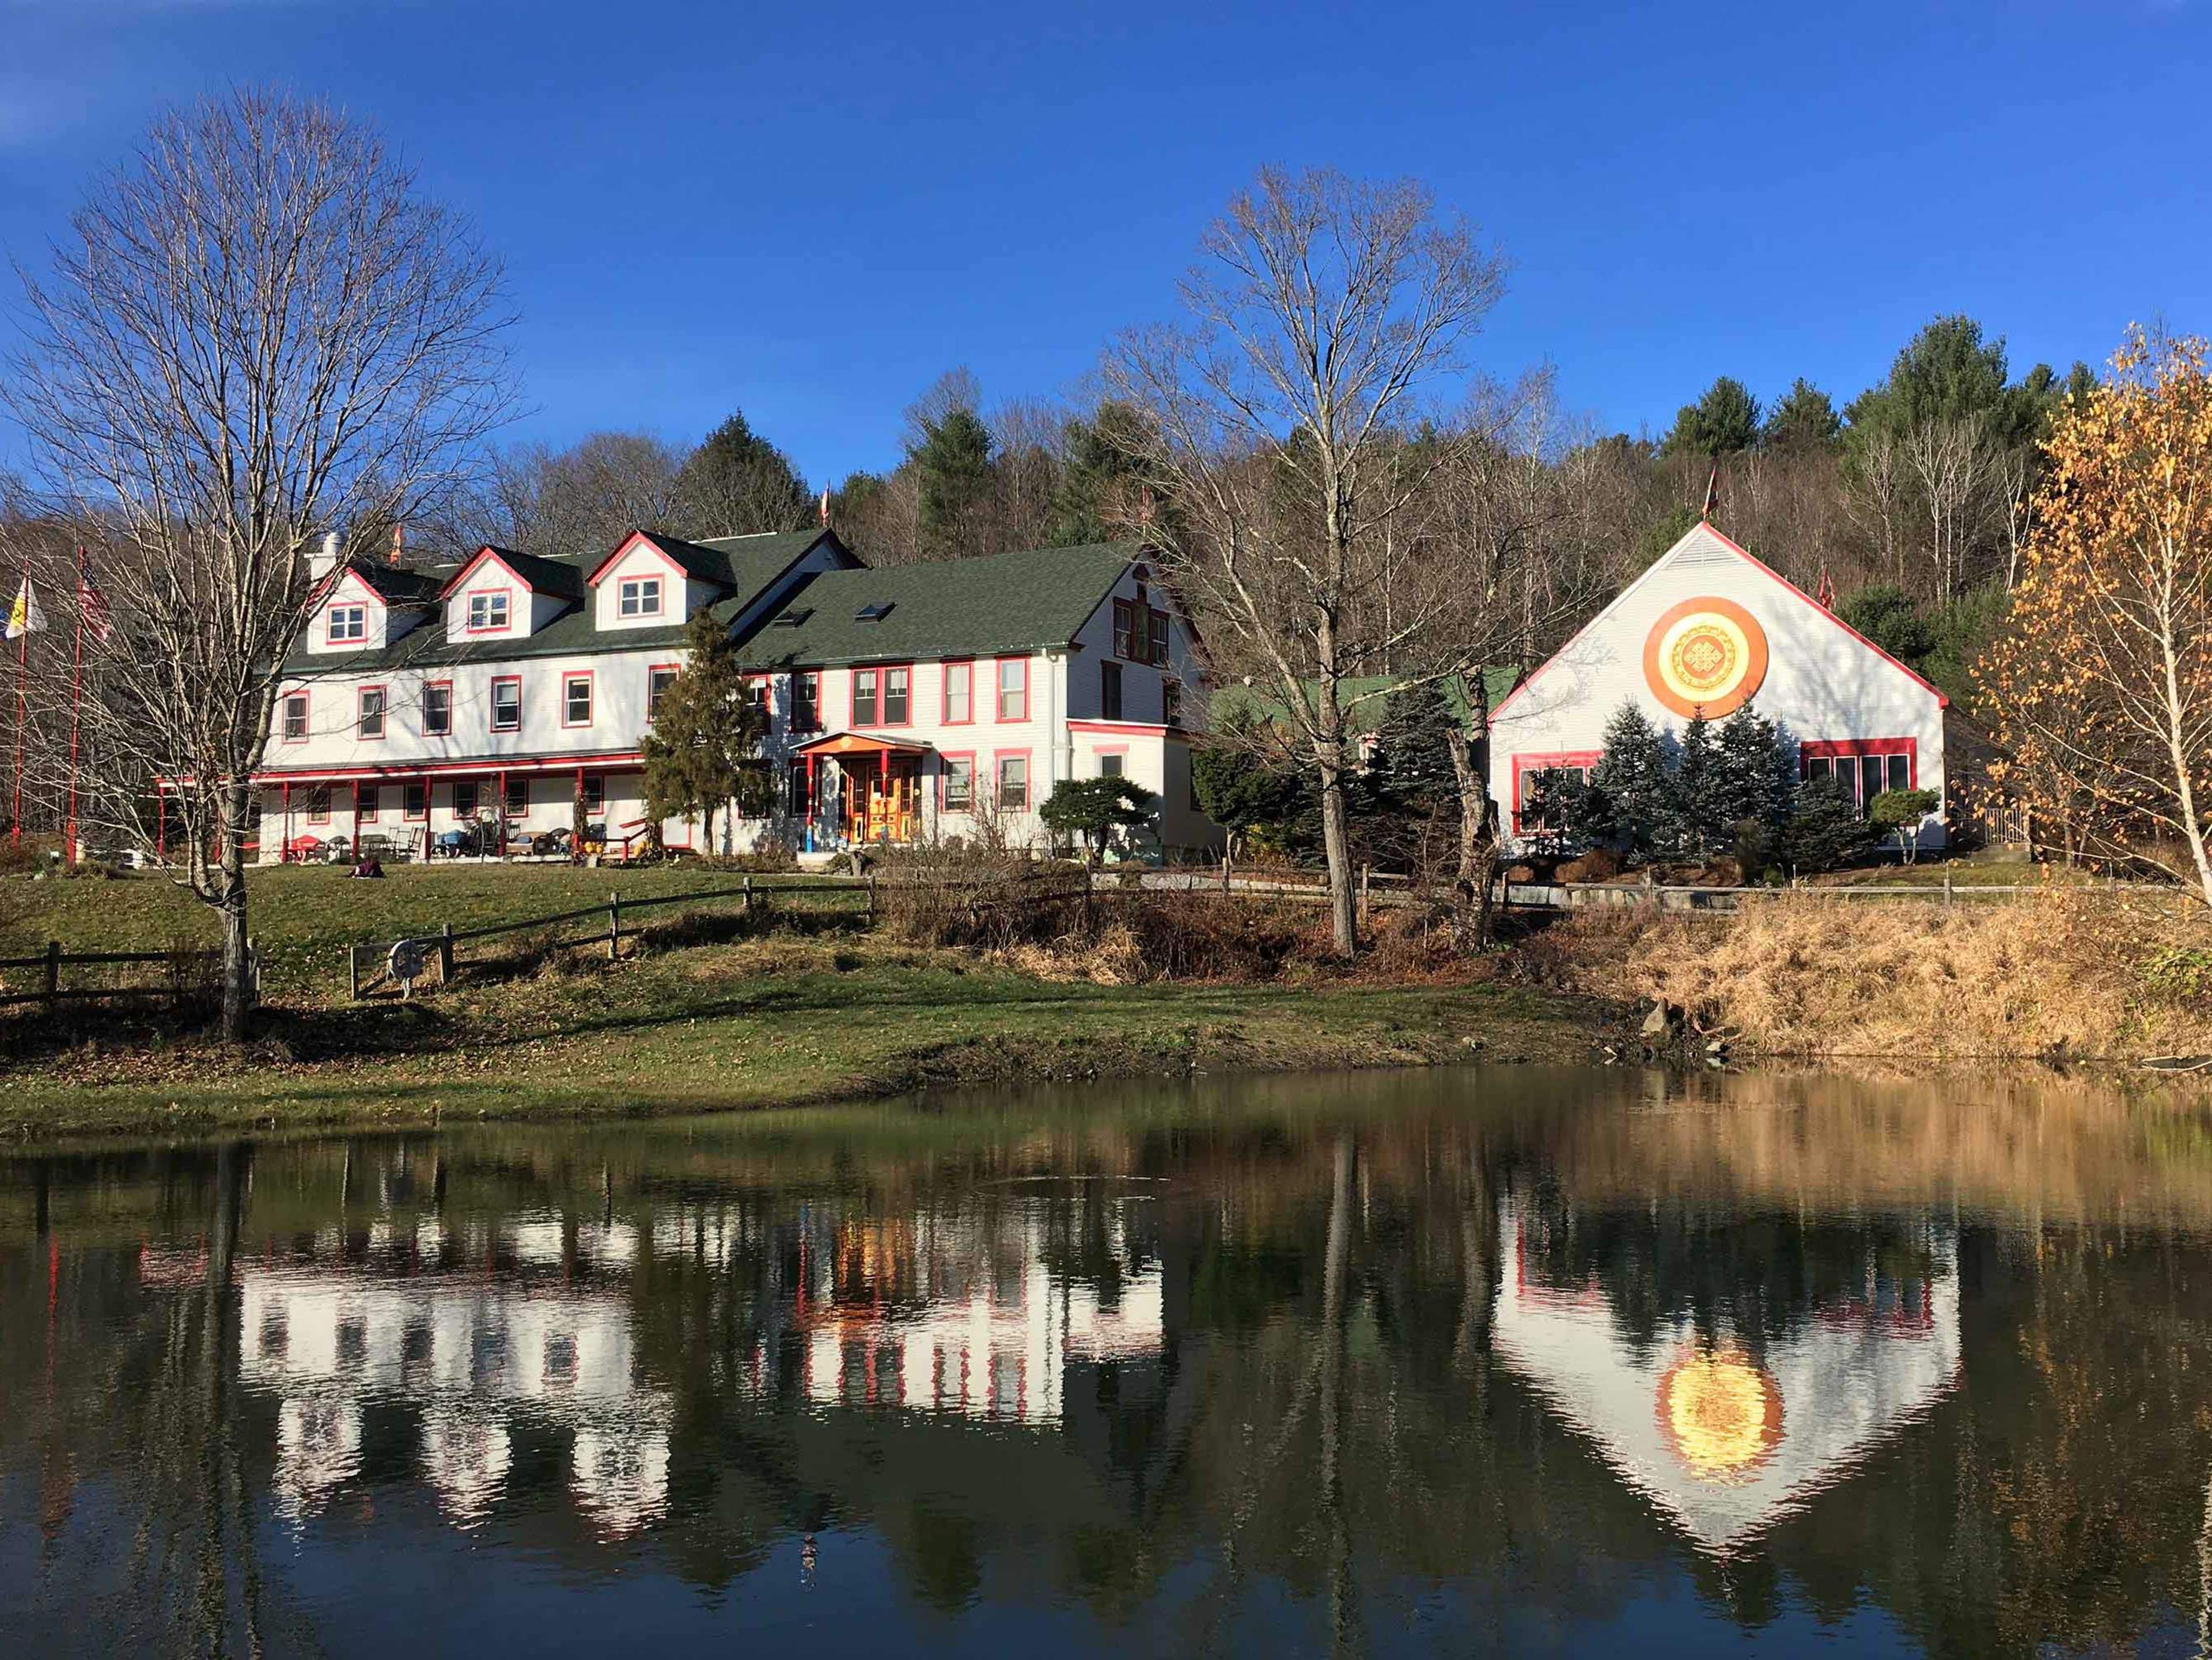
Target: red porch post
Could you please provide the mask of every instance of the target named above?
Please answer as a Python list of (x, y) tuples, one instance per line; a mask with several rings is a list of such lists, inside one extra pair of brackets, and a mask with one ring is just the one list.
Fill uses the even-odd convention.
[(507, 792), (507, 776), (506, 769), (501, 769), (497, 775), (499, 801), (497, 823), (499, 836), (499, 857), (507, 858), (508, 850)]
[(280, 862), (289, 861), (291, 858), (292, 824), (290, 803), (291, 786), (289, 780), (283, 784), (283, 842), (280, 848)]
[(362, 783), (357, 780), (353, 786), (352, 836), (353, 851), (356, 859), (360, 857), (361, 829), (362, 822)]

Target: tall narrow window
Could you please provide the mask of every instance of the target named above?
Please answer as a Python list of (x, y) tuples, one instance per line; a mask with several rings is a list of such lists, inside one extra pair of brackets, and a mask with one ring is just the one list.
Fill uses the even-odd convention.
[(973, 758), (966, 756), (945, 756), (943, 759), (941, 805), (945, 811), (965, 812), (973, 807)]
[(427, 818), (428, 794), (428, 785), (419, 782), (403, 784), (403, 818), (408, 820), (421, 821)]
[(331, 792), (327, 785), (319, 785), (310, 787), (307, 792), (306, 805), (306, 817), (310, 823), (327, 823), (331, 815)]
[(854, 670), (852, 675), (852, 707), (851, 725), (856, 728), (877, 726), (878, 719), (878, 675), (876, 670)]
[(966, 662), (955, 662), (944, 665), (944, 724), (966, 724), (972, 721), (973, 665)]
[(379, 818), (380, 787), (374, 784), (356, 784), (355, 791), (354, 810), (356, 818), (362, 824), (374, 823)]
[(452, 730), (452, 690), (450, 682), (429, 682), (422, 689), (421, 709), (422, 733), (426, 736), (448, 736)]
[(495, 733), (520, 731), (521, 725), (521, 680), (519, 676), (495, 677), (491, 683), (490, 714), (490, 729)]
[(510, 775), (505, 780), (502, 805), (504, 814), (509, 819), (526, 818), (530, 807), (530, 779), (526, 775)]
[(676, 679), (678, 671), (674, 666), (656, 666), (648, 670), (647, 705), (647, 709), (648, 722), (654, 718), (665, 696)]
[(820, 676), (818, 672), (794, 672), (793, 678), (793, 730), (802, 733), (817, 731), (820, 727)]
[(883, 722), (888, 726), (905, 726), (909, 724), (911, 670), (904, 667), (885, 669), (884, 678)]
[(308, 734), (308, 695), (305, 693), (287, 694), (283, 700), (282, 714), (283, 739), (287, 742), (304, 741)]
[(1113, 635), (1113, 655), (1121, 659), (1134, 660), (1140, 656), (1137, 645), (1135, 623), (1136, 608), (1130, 600), (1116, 599), (1112, 604)]
[(1182, 688), (1180, 683), (1173, 679), (1163, 679), (1163, 724), (1170, 727), (1180, 727), (1182, 717)]
[(1029, 760), (1026, 755), (1002, 757), (999, 758), (997, 783), (998, 806), (1004, 811), (1026, 810), (1029, 800)]
[(1169, 660), (1169, 618), (1166, 611), (1155, 609), (1148, 611), (1149, 634), (1149, 646), (1147, 659), (1154, 666), (1165, 666)]
[(1021, 721), (1028, 719), (1028, 659), (1001, 660), (997, 666), (997, 719), (1002, 722)]
[(477, 816), (479, 806), (479, 785), (477, 780), (457, 780), (452, 787), (453, 812), (457, 818), (472, 819)]
[(662, 580), (658, 577), (623, 580), (620, 584), (618, 593), (618, 615), (623, 618), (654, 617), (662, 615)]
[(382, 686), (365, 686), (359, 689), (357, 729), (362, 739), (382, 739), (386, 733), (386, 690)]
[(583, 776), (582, 791), (586, 814), (603, 814), (605, 806), (605, 779), (602, 774), (587, 774)]
[(1100, 666), (1100, 700), (1102, 718), (1110, 721), (1122, 720), (1122, 670), (1120, 662), (1101, 660)]
[(563, 726), (572, 727), (589, 727), (592, 721), (593, 677), (588, 671), (565, 675), (563, 680)]

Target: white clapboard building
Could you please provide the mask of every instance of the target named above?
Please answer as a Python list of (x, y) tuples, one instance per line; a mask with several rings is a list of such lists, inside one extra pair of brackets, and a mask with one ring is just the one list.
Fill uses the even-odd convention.
[[(1218, 846), (1221, 833), (1194, 807), (1188, 737), (1205, 720), (1200, 669), (1189, 623), (1135, 543), (1116, 543), (872, 569), (825, 530), (690, 542), (641, 530), (601, 554), (556, 559), (492, 546), (434, 572), (365, 559), (326, 564), (310, 629), (289, 662), (260, 785), (264, 862), (369, 838), (422, 849), (465, 831), (476, 847), (526, 848), (533, 836), (570, 827), (577, 800), (616, 843), (644, 829), (641, 745), (659, 700), (684, 665), (685, 624), (704, 611), (735, 641), (769, 728), (761, 759), (774, 775), (774, 810), (730, 827), (732, 849), (780, 843), (805, 853), (974, 835), (985, 827), (1016, 846), (1042, 839), (1036, 811), (1061, 780), (1124, 775), (1159, 796), (1159, 842), (1170, 857)], [(661, 827), (669, 847), (694, 848), (702, 827), (674, 819)]]
[(1524, 844), (1533, 827), (1527, 814), (1535, 786), (1547, 772), (1587, 776), (1601, 757), (1605, 725), (1624, 702), (1636, 703), (1660, 732), (1679, 734), (1697, 713), (1717, 723), (1748, 702), (1795, 747), (1800, 776), (1832, 776), (1861, 807), (1887, 788), (1929, 788), (1940, 799), (1920, 837), (1923, 848), (1943, 842), (1946, 698), (1940, 690), (1706, 522), (1694, 526), (1497, 707), (1490, 729), (1490, 786), (1512, 843)]

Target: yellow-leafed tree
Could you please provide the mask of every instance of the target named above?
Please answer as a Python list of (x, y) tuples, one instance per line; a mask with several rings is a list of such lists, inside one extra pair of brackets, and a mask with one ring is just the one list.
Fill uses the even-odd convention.
[(2136, 327), (2114, 358), (2111, 375), (2055, 421), (2024, 568), (2005, 629), (1977, 666), (1976, 678), (2004, 758), (1991, 769), (2011, 800), (2039, 816), (2063, 821), (2080, 848), (2160, 866), (2212, 901), (2205, 813), (2212, 806), (2212, 380), (2202, 338), (2153, 338)]

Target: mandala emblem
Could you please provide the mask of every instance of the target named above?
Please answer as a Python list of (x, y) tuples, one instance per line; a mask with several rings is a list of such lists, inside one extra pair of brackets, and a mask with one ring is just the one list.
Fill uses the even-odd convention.
[(1768, 660), (1766, 639), (1759, 622), (1740, 605), (1717, 597), (1698, 597), (1673, 606), (1655, 623), (1646, 639), (1644, 664), (1646, 680), (1654, 695), (1669, 709), (1687, 718), (1701, 712), (1708, 721), (1723, 718), (1753, 697), (1763, 681)]
[(1659, 1381), (1656, 1406), (1662, 1437), (1686, 1469), (1703, 1481), (1732, 1486), (1749, 1479), (1772, 1455), (1782, 1439), (1784, 1414), (1779, 1390), (1772, 1377), (1736, 1346), (1724, 1345), (1710, 1352), (1686, 1345)]

